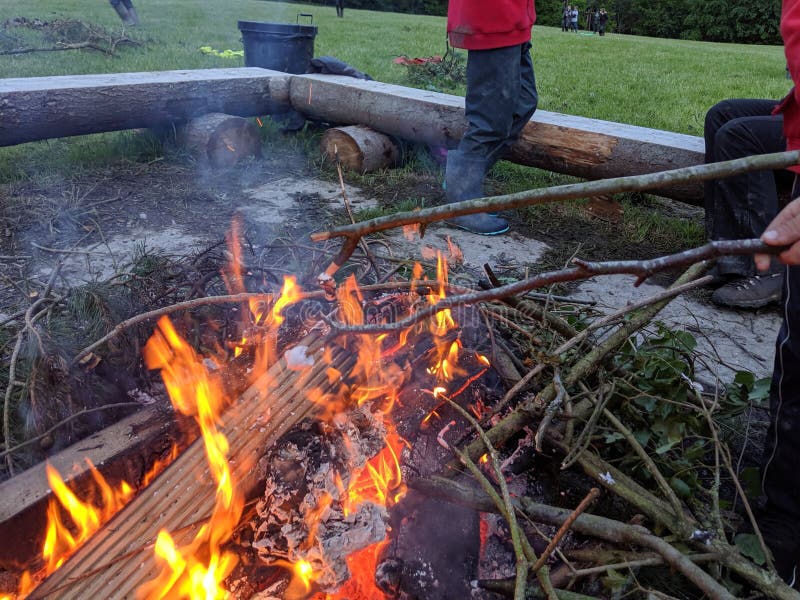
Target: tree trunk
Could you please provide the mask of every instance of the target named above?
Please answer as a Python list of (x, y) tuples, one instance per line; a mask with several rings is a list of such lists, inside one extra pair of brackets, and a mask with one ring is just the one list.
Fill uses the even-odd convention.
[(0, 147), (37, 140), (120, 130), (151, 127), (173, 122), (182, 122), (207, 113), (218, 112), (241, 116), (257, 116), (288, 110), (288, 74), (257, 68), (218, 69), (48, 77), (0, 79)]
[(397, 146), (390, 137), (364, 126), (331, 127), (323, 136), (321, 142), (322, 154), (331, 161), (335, 161), (337, 157), (344, 168), (363, 174), (381, 169), (395, 166), (398, 162), (400, 154)]

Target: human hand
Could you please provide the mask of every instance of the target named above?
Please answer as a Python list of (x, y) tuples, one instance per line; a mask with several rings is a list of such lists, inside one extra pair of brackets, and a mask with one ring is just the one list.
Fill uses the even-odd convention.
[[(778, 255), (781, 261), (787, 264), (794, 265), (800, 264), (800, 196), (788, 204), (773, 220), (767, 227), (761, 237), (762, 241), (769, 245), (780, 246), (790, 246)], [(757, 254), (754, 259), (758, 270), (764, 271), (770, 267), (771, 254)]]

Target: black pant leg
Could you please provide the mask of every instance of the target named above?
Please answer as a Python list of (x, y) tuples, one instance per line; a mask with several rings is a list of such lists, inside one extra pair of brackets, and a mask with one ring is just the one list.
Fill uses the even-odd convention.
[[(705, 182), (705, 202), (706, 232), (709, 239), (740, 239), (760, 236), (766, 226), (777, 213), (777, 191), (775, 175), (772, 171), (760, 171)], [(706, 116), (704, 131), (706, 146), (706, 163), (715, 162), (780, 151), (786, 149), (782, 129), (783, 117), (770, 115), (777, 101), (758, 99), (733, 99), (720, 102), (709, 110)], [(721, 273), (749, 276), (755, 273), (753, 262), (749, 257), (724, 257), (718, 260), (718, 267)]]
[(485, 159), (490, 167), (502, 156), (535, 110), (538, 98), (530, 53), (530, 44), (526, 42), (515, 46), (486, 50), (470, 50), (468, 54), (467, 71), (467, 91), (465, 101), (465, 112), (468, 124), (467, 129), (459, 144), (459, 150), (472, 157)]

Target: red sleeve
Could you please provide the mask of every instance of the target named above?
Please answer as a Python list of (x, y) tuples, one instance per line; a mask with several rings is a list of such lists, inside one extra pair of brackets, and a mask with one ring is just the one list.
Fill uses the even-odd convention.
[[(783, 0), (782, 8), (781, 29), (787, 63), (791, 76), (795, 86), (777, 109), (784, 115), (784, 133), (787, 140), (787, 150), (800, 150), (800, 12), (800, 0)], [(800, 166), (792, 167), (793, 171), (800, 173)]]

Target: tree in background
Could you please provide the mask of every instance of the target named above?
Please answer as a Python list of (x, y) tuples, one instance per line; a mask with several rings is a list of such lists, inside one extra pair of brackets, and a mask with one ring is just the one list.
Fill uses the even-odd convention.
[[(590, 7), (605, 7), (610, 16), (607, 31), (644, 36), (751, 44), (782, 44), (779, 31), (781, 0), (606, 0), (577, 0), (568, 2), (579, 6), (583, 23), (584, 11)], [(448, 0), (347, 0), (348, 8), (441, 16), (446, 14)], [(536, 0), (537, 24), (560, 28), (564, 2), (560, 0)], [(333, 0), (305, 0), (313, 4), (331, 5)]]

